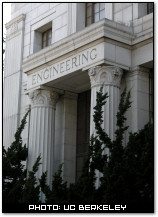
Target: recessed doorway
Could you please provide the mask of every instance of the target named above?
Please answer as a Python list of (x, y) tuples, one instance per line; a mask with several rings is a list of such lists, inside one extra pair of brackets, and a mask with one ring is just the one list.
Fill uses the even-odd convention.
[(83, 167), (84, 163), (87, 158), (88, 154), (88, 147), (90, 136), (90, 113), (91, 95), (91, 90), (88, 90), (88, 91), (80, 93), (79, 93), (78, 97), (77, 110), (77, 134), (76, 153), (76, 180), (79, 178), (82, 172)]

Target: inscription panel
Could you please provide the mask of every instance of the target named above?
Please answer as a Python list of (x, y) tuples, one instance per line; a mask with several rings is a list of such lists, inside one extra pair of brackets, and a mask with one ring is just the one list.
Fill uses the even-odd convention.
[(102, 44), (100, 44), (96, 46), (85, 50), (74, 55), (61, 61), (55, 63), (43, 69), (28, 75), (28, 84), (27, 89), (30, 89), (40, 85), (51, 81), (61, 77), (88, 66), (103, 59), (104, 57), (103, 49)]

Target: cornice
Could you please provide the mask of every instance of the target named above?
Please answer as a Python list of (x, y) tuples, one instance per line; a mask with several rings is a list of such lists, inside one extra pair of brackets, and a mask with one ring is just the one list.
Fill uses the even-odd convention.
[(14, 23), (19, 23), (20, 21), (24, 21), (26, 16), (24, 15), (26, 14), (22, 14), (17, 17), (13, 19), (7, 23), (6, 23), (5, 27), (7, 28), (5, 29), (9, 29)]
[(24, 26), (25, 14), (21, 14), (21, 15), (12, 20), (8, 23), (6, 25), (7, 34), (6, 35), (6, 39), (9, 40), (19, 35), (20, 33), (21, 35), (21, 31), (24, 31)]
[(140, 47), (138, 46), (142, 46), (142, 43), (148, 40), (152, 40), (152, 35), (149, 29), (148, 32), (147, 37), (145, 37), (139, 34), (140, 35), (135, 35), (134, 32), (133, 27), (126, 26), (122, 24), (106, 19), (104, 19), (87, 27), (82, 30), (71, 35), (57, 42), (46, 48), (41, 50), (38, 52), (31, 55), (24, 60), (23, 65), (23, 70), (25, 73), (29, 73), (29, 71), (33, 70), (42, 65), (46, 64), (46, 65), (50, 63), (51, 61), (55, 61), (59, 58), (65, 57), (65, 55), (72, 55), (72, 52), (77, 52), (77, 49), (84, 49), (84, 46), (86, 46), (85, 48), (94, 44), (94, 43), (97, 44), (104, 41), (109, 40), (113, 43), (118, 43), (123, 46), (127, 46), (132, 49), (131, 50), (135, 48), (135, 46)]
[(131, 67), (128, 76), (129, 74), (129, 78), (130, 77), (133, 79), (132, 77), (137, 76), (148, 76), (150, 72), (150, 69), (145, 67), (139, 66), (134, 66), (136, 67)]

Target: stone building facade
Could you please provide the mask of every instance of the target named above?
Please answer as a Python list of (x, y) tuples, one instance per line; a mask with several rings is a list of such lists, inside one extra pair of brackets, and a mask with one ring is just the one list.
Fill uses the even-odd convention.
[[(147, 122), (152, 120), (153, 116), (153, 13), (154, 7), (153, 3), (48, 3), (38, 3), (12, 3), (11, 10), (11, 21), (6, 24), (7, 35), (4, 82), (3, 111), (3, 140), (5, 147), (8, 147), (14, 139), (14, 134), (28, 108), (31, 107), (31, 111), (25, 128), (23, 134), (23, 140), (28, 146), (28, 157), (27, 168), (31, 168), (37, 156), (41, 154), (42, 160), (42, 164), (39, 169), (39, 175), (44, 171), (48, 170), (48, 183), (51, 183), (52, 175), (58, 167), (59, 163), (64, 163), (63, 170), (63, 178), (69, 182), (73, 182), (80, 176), (84, 160), (87, 154), (89, 137), (95, 130), (93, 119), (93, 108), (96, 103), (96, 93), (103, 84), (103, 91), (108, 92), (109, 97), (105, 106), (103, 115), (104, 119), (103, 127), (112, 139), (114, 138), (114, 132), (116, 128), (116, 114), (121, 93), (126, 85), (131, 92), (132, 105), (127, 114), (127, 125), (129, 125), (129, 131), (134, 132), (142, 128)], [(125, 141), (128, 141), (128, 135), (125, 135)]]

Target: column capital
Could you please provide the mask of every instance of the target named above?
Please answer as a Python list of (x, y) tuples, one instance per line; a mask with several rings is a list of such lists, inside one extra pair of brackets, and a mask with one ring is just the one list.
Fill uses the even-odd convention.
[(123, 72), (124, 71), (120, 68), (115, 66), (95, 66), (97, 67), (93, 67), (88, 70), (88, 73), (90, 77), (91, 86), (93, 87), (96, 86), (105, 85), (105, 86), (109, 85), (112, 86), (116, 86), (120, 88), (120, 83)]
[(137, 66), (130, 68), (130, 76), (137, 75), (142, 75), (150, 72), (150, 69), (148, 68), (146, 68), (142, 66)]
[(39, 90), (35, 90), (29, 93), (29, 98), (31, 99), (32, 103), (32, 104), (34, 107), (37, 106), (50, 106), (55, 108), (56, 107), (56, 103), (58, 98), (58, 93), (57, 93), (53, 91), (49, 90), (37, 89)]

